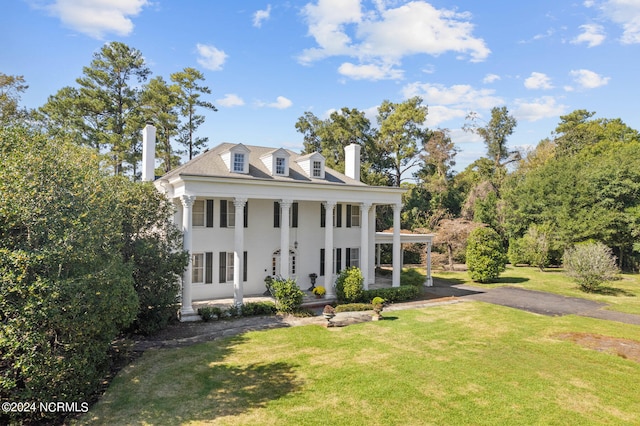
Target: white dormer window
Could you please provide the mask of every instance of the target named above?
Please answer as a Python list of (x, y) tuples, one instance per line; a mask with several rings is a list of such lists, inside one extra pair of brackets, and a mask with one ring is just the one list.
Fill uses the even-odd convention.
[(296, 161), (302, 169), (307, 176), (318, 179), (325, 179), (325, 159), (320, 153), (316, 152), (314, 153), (308, 154), (300, 157), (296, 159)]
[(322, 162), (320, 161), (313, 161), (313, 177), (318, 177), (318, 178), (322, 176)]
[(250, 150), (242, 144), (238, 144), (233, 146), (232, 146), (227, 150), (222, 152), (220, 155), (226, 166), (231, 173), (238, 173), (245, 174), (249, 173), (249, 156)]
[(268, 171), (272, 176), (289, 176), (289, 160), (290, 154), (284, 149), (280, 148), (269, 152), (260, 157), (261, 160)]
[(282, 157), (276, 157), (276, 166), (275, 170), (277, 175), (283, 175), (285, 174), (286, 166), (286, 159)]
[(239, 173), (243, 173), (244, 171), (245, 157), (244, 153), (234, 153), (233, 156), (233, 172)]

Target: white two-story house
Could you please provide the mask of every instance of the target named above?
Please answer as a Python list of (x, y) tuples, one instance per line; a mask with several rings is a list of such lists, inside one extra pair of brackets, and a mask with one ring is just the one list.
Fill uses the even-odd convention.
[[(183, 318), (194, 315), (191, 301), (233, 297), (236, 304), (241, 304), (245, 295), (256, 295), (265, 292), (265, 276), (295, 278), (303, 290), (311, 285), (309, 275), (313, 273), (318, 276), (316, 284), (325, 286), (328, 296), (333, 295), (336, 274), (345, 267), (356, 266), (363, 272), (365, 289), (375, 278), (375, 205), (392, 205), (394, 210), (394, 233), (385, 237), (393, 246), (393, 286), (399, 286), (401, 250), (400, 217), (402, 188), (369, 186), (360, 181), (360, 146), (353, 144), (345, 147), (346, 173), (342, 174), (325, 166), (325, 158), (319, 153), (301, 155), (288, 150), (238, 144), (223, 143), (155, 180), (155, 186), (176, 204), (175, 221), (184, 231), (184, 248), (191, 254), (190, 263), (183, 276), (181, 314)], [(143, 180), (153, 180), (155, 128), (148, 124), (143, 132)]]

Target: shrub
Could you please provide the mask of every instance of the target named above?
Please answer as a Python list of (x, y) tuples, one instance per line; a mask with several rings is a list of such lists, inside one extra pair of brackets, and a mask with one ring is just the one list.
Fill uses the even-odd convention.
[(509, 245), (507, 253), (508, 260), (511, 265), (515, 266), (519, 264), (529, 264), (529, 260), (526, 258), (523, 246), (523, 242), (522, 238), (516, 239), (509, 239)]
[(359, 301), (367, 303), (376, 297), (380, 297), (390, 303), (409, 301), (415, 299), (420, 295), (422, 290), (421, 287), (409, 286), (403, 286), (399, 287), (375, 289), (363, 291)]
[(564, 265), (567, 275), (575, 279), (582, 291), (589, 292), (596, 291), (602, 284), (612, 279), (618, 271), (615, 263), (615, 259), (610, 248), (600, 242), (590, 243), (580, 244), (566, 250), (564, 257)]
[(197, 312), (205, 322), (207, 322), (214, 318), (219, 319), (222, 317), (223, 311), (218, 307), (202, 307), (204, 308), (199, 308)]
[(337, 313), (340, 312), (351, 312), (366, 311), (374, 309), (372, 308), (374, 307), (370, 304), (366, 303), (352, 303), (348, 304), (344, 304), (336, 306), (335, 310)]
[(336, 295), (338, 300), (346, 302), (354, 302), (359, 301), (363, 291), (363, 282), (364, 280), (360, 269), (356, 267), (350, 267), (342, 270), (336, 281)]
[(505, 266), (507, 259), (503, 249), (500, 237), (496, 231), (487, 227), (481, 227), (472, 231), (468, 239), (466, 254), (466, 264), (472, 280), (482, 283), (491, 282), (498, 278), (499, 274), (505, 270)]
[(402, 271), (401, 276), (401, 283), (400, 281), (401, 286), (407, 285), (420, 287), (424, 285), (426, 277), (417, 270), (412, 268), (405, 271)]
[(247, 316), (270, 315), (274, 315), (277, 311), (276, 305), (272, 302), (250, 302), (243, 304), (241, 308), (242, 316)]
[(270, 290), (273, 296), (276, 300), (277, 309), (282, 312), (291, 313), (299, 309), (303, 300), (304, 294), (293, 279), (273, 279)]

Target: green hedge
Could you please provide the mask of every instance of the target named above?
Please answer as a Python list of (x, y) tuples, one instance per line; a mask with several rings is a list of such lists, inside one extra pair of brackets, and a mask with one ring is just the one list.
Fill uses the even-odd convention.
[(393, 303), (414, 300), (420, 295), (422, 290), (421, 287), (406, 285), (406, 286), (387, 288), (364, 290), (358, 301), (364, 303), (370, 303), (374, 297), (380, 297), (389, 303)]
[(372, 310), (373, 308), (372, 304), (366, 303), (351, 303), (347, 304), (338, 305), (335, 309), (336, 313), (343, 312), (354, 312)]

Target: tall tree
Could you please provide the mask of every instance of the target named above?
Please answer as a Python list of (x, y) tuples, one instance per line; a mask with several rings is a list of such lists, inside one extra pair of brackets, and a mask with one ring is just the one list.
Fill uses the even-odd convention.
[(98, 146), (102, 143), (106, 148), (115, 175), (124, 173), (124, 163), (128, 160), (135, 172), (140, 150), (140, 130), (142, 122), (139, 105), (140, 89), (130, 84), (134, 78), (138, 84), (146, 81), (151, 72), (145, 63), (141, 52), (120, 42), (111, 42), (104, 45), (100, 51), (94, 54), (94, 58), (88, 67), (83, 68), (83, 76), (76, 80), (80, 86), (78, 100), (84, 117), (89, 121), (93, 121), (97, 127), (93, 136), (97, 139), (94, 143)]
[(419, 156), (422, 147), (419, 143), (424, 137), (427, 131), (423, 126), (428, 112), (427, 107), (422, 105), (422, 99), (416, 96), (400, 103), (394, 103), (386, 100), (379, 106), (377, 120), (380, 127), (376, 144), (380, 154), (386, 158), (389, 163), (394, 185), (399, 187), (403, 179), (403, 174), (420, 162)]
[(178, 117), (176, 109), (178, 104), (179, 90), (176, 85), (169, 86), (161, 76), (159, 76), (150, 80), (143, 91), (141, 96), (141, 100), (144, 110), (144, 118), (148, 121), (152, 122), (157, 128), (156, 151), (163, 160), (163, 172), (168, 172), (172, 169), (172, 165), (178, 163), (179, 159), (176, 154), (171, 145), (171, 138), (176, 135), (178, 127)]
[(470, 113), (467, 117), (468, 122), (463, 127), (464, 130), (477, 134), (482, 137), (487, 147), (487, 155), (494, 163), (496, 170), (501, 168), (511, 162), (519, 160), (520, 157), (518, 151), (509, 151), (507, 144), (507, 139), (513, 132), (517, 124), (517, 120), (511, 115), (505, 106), (501, 107), (494, 107), (491, 111), (491, 119), (482, 127), (479, 122), (482, 121), (477, 113)]
[(217, 111), (217, 108), (211, 103), (199, 98), (203, 94), (211, 94), (211, 90), (206, 86), (199, 85), (199, 82), (204, 81), (204, 77), (201, 72), (193, 68), (187, 67), (183, 71), (174, 73), (170, 75), (170, 80), (177, 85), (178, 104), (180, 113), (184, 119), (182, 124), (179, 129), (178, 141), (185, 146), (190, 160), (199, 153), (201, 148), (208, 142), (208, 137), (194, 137), (194, 133), (200, 125), (204, 123), (205, 117), (196, 113), (197, 107), (208, 109), (212, 111)]
[(28, 89), (24, 77), (20, 75), (14, 76), (5, 74), (0, 71), (0, 126), (4, 127), (18, 118), (26, 116), (26, 111), (19, 108), (21, 94)]

